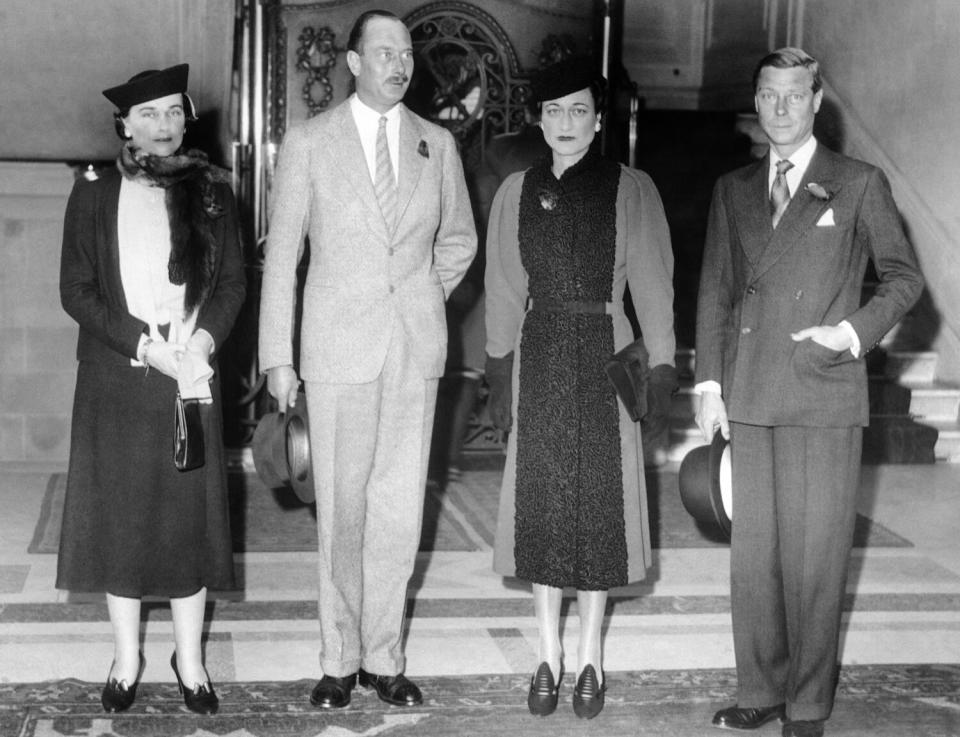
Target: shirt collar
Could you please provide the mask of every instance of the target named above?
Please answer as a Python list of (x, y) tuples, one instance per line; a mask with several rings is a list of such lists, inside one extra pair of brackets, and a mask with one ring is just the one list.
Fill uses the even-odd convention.
[[(793, 168), (787, 173), (788, 178), (792, 175), (798, 179), (802, 178), (806, 171), (816, 150), (817, 145), (817, 141), (815, 137), (811, 135), (801, 146), (788, 157), (789, 161), (793, 164)], [(769, 175), (771, 182), (776, 175), (776, 164), (781, 160), (771, 148), (769, 158)]]
[(389, 124), (395, 121), (399, 118), (401, 105), (399, 102), (384, 113), (380, 113), (362, 102), (355, 92), (350, 98), (351, 109), (355, 117), (367, 123), (378, 124), (380, 116), (386, 116)]

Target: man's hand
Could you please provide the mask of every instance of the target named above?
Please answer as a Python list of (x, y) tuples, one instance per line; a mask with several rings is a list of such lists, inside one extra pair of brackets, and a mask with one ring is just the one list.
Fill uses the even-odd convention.
[(299, 385), (298, 377), (292, 366), (286, 365), (267, 369), (267, 387), (269, 394), (277, 400), (280, 412), (282, 413), (295, 406)]
[(839, 352), (848, 350), (852, 347), (852, 343), (849, 332), (840, 326), (815, 326), (806, 328), (791, 334), (791, 338), (797, 342), (809, 339), (825, 347)]
[(707, 443), (711, 443), (718, 426), (725, 439), (729, 440), (730, 436), (729, 424), (724, 402), (720, 394), (712, 391), (706, 391), (700, 394), (695, 420)]

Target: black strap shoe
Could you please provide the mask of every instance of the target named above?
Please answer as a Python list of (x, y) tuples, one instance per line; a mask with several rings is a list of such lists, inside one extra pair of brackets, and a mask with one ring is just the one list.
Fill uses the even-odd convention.
[(219, 708), (219, 699), (209, 679), (203, 683), (195, 683), (192, 689), (185, 686), (181, 678), (177, 665), (176, 652), (171, 655), (170, 663), (176, 677), (179, 691), (183, 697), (184, 703), (189, 710), (195, 713), (205, 715), (215, 715)]
[(379, 698), (386, 703), (399, 706), (416, 706), (422, 704), (423, 698), (420, 689), (402, 673), (392, 676), (385, 676), (372, 674), (360, 668), (359, 675), (359, 683), (366, 688), (374, 688)]
[(138, 686), (144, 666), (144, 658), (140, 652), (138, 673), (136, 679), (131, 686), (125, 679), (119, 681), (115, 678), (112, 678), (113, 664), (101, 694), (101, 702), (105, 712), (114, 713), (126, 711), (134, 703)]
[(352, 689), (356, 686), (357, 677), (355, 673), (345, 677), (339, 677), (324, 675), (313, 689), (310, 698), (310, 703), (314, 706), (322, 708), (343, 708), (350, 704)]
[(576, 684), (573, 695), (573, 708), (577, 717), (584, 719), (591, 719), (601, 712), (604, 705), (606, 682), (601, 686), (594, 666), (588, 664), (581, 673)]
[(539, 665), (537, 670), (531, 679), (528, 695), (528, 708), (531, 714), (538, 716), (548, 716), (554, 712), (558, 703), (559, 685), (562, 680), (562, 670), (559, 677), (555, 683), (552, 671), (548, 663), (544, 661)]
[(785, 720), (785, 704), (780, 704), (768, 707), (760, 707), (742, 708), (736, 705), (719, 711), (713, 717), (712, 724), (717, 727), (725, 729), (731, 729), (748, 730), (755, 729), (775, 719)]

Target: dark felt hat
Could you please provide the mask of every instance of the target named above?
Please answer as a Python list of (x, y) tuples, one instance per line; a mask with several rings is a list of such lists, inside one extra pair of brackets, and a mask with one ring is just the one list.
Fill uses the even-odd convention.
[(697, 447), (688, 452), (681, 463), (679, 471), (679, 485), (681, 500), (688, 513), (696, 520), (704, 525), (719, 530), (725, 539), (730, 539), (732, 520), (730, 446), (721, 433), (717, 431), (711, 444)]
[(301, 391), (297, 396), (296, 405), (284, 413), (274, 412), (268, 413), (261, 418), (255, 430), (252, 442), (253, 461), (258, 474), (265, 484), (271, 488), (290, 486), (301, 501), (305, 503), (313, 502), (315, 498), (309, 440), (309, 426), (305, 394)]
[(574, 56), (557, 62), (535, 73), (531, 81), (532, 101), (541, 102), (557, 99), (586, 88), (596, 81), (602, 82), (602, 78), (594, 69), (594, 62), (590, 57)]
[(130, 79), (127, 83), (104, 90), (102, 94), (120, 110), (126, 110), (135, 105), (167, 96), (173, 94), (186, 92), (189, 68), (189, 64), (183, 63), (161, 70), (149, 70), (141, 72)]

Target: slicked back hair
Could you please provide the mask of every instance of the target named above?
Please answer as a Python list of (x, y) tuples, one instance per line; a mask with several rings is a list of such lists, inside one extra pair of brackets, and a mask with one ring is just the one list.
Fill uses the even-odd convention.
[(792, 47), (784, 47), (770, 53), (761, 59), (755, 68), (753, 76), (753, 88), (756, 93), (761, 70), (765, 67), (772, 67), (782, 69), (801, 67), (808, 69), (812, 76), (812, 91), (816, 94), (822, 87), (822, 79), (818, 61), (800, 48)]
[(363, 12), (356, 20), (350, 32), (347, 43), (347, 49), (361, 54), (361, 49), (364, 31), (367, 23), (371, 18), (378, 17), (382, 17), (400, 21), (401, 19), (395, 14), (389, 11), (380, 9), (374, 9)]

